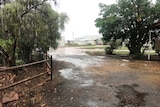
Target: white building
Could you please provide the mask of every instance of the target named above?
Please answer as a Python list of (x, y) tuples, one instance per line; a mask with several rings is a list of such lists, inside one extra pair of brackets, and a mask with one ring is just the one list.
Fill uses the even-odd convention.
[(103, 44), (102, 39), (102, 35), (91, 35), (82, 37), (78, 38), (75, 38), (75, 43), (79, 45), (99, 45)]

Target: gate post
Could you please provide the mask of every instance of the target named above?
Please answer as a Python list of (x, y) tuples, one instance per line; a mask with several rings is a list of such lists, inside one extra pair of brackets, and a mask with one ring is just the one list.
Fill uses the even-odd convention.
[(53, 70), (52, 69), (53, 69), (52, 65), (53, 63), (53, 59), (51, 54), (51, 80), (53, 79)]

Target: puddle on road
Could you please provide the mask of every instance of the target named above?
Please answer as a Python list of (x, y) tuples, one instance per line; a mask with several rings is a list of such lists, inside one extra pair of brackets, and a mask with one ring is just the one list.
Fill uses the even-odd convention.
[(87, 62), (86, 64), (85, 61), (80, 59), (74, 58), (72, 58), (61, 56), (55, 59), (57, 59), (57, 60), (71, 63), (79, 67), (83, 67), (83, 68), (87, 66)]
[(86, 81), (82, 81), (84, 82), (79, 85), (82, 87), (92, 86), (94, 82), (93, 80), (84, 80)]
[(75, 48), (59, 48), (59, 49), (55, 51), (55, 50), (50, 49), (50, 52), (49, 50), (48, 54), (53, 56), (53, 60), (55, 60), (67, 62), (71, 63), (78, 67), (84, 68), (88, 66), (95, 65), (93, 66), (100, 64), (101, 61), (102, 63), (104, 57), (105, 58), (104, 56), (90, 56), (86, 54), (84, 50)]
[(80, 77), (78, 77), (78, 73), (73, 72), (73, 69), (72, 68), (69, 68), (60, 70), (59, 71), (64, 78), (71, 80), (80, 80)]
[(85, 77), (81, 77), (80, 73), (75, 71), (71, 68), (66, 68), (68, 69), (63, 69), (58, 71), (62, 74), (60, 75), (69, 80), (74, 80), (80, 82), (77, 84), (81, 87), (83, 87), (92, 86), (94, 83), (95, 82), (91, 79), (89, 79)]
[(53, 58), (60, 61), (68, 62), (73, 64), (78, 67), (84, 68), (92, 65), (96, 66), (97, 64), (97, 67), (100, 63), (101, 61), (102, 63), (103, 57), (93, 57), (85, 55), (83, 56), (66, 56), (62, 55), (64, 56), (58, 55), (55, 57)]
[(59, 48), (56, 50), (55, 50), (51, 48), (49, 49), (48, 54), (51, 55), (52, 53), (53, 56), (60, 55), (70, 55), (68, 56), (77, 55), (87, 55), (83, 49), (79, 49), (74, 47), (67, 47), (63, 48)]
[(97, 107), (97, 103), (94, 101), (90, 100), (87, 102), (87, 106), (92, 107)]

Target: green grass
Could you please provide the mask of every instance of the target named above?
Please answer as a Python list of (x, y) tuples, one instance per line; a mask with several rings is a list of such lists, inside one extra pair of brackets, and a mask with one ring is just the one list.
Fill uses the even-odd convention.
[(65, 44), (65, 47), (81, 47), (79, 45), (75, 44)]
[[(87, 54), (92, 55), (96, 55), (101, 56), (105, 55), (105, 51), (86, 51)], [(115, 50), (114, 49), (113, 54), (120, 55), (128, 55), (129, 54), (129, 50), (124, 50), (126, 51), (122, 50)], [(158, 54), (153, 51), (152, 50), (150, 54), (152, 55), (156, 55)], [(148, 51), (147, 53), (146, 51), (144, 55), (148, 55)]]
[(122, 47), (117, 47), (119, 48), (115, 50), (128, 50), (128, 48), (124, 46)]
[(104, 56), (105, 55), (105, 51), (87, 51), (84, 53), (90, 54), (88, 55), (99, 56)]
[[(152, 51), (149, 53), (152, 55), (158, 55), (158, 54)], [(145, 52), (144, 55), (148, 55), (148, 52)]]
[[(86, 52), (87, 54), (92, 55), (105, 55), (105, 51), (103, 51), (107, 46), (105, 45), (98, 45), (100, 46), (92, 45), (78, 45), (74, 44), (76, 45), (69, 45), (66, 47), (78, 47), (82, 49), (88, 49)], [(114, 50), (113, 53), (113, 54), (120, 55), (128, 55), (129, 53), (129, 51), (127, 47), (123, 46), (124, 47), (119, 47), (119, 48)], [(152, 50), (150, 54), (153, 55), (157, 55), (157, 53), (156, 53)], [(89, 50), (95, 50), (96, 49), (102, 49), (102, 51), (88, 51)], [(147, 50), (144, 55), (148, 55), (148, 54)]]
[[(112, 53), (114, 54), (121, 55), (128, 55), (129, 53), (129, 49), (128, 51), (126, 50), (127, 51), (121, 50), (116, 50)], [(158, 54), (153, 51), (151, 51), (150, 54), (152, 55), (156, 55)], [(148, 54), (147, 50), (144, 54), (144, 55), (148, 55)]]
[(95, 45), (84, 45), (70, 44), (69, 45), (67, 44), (66, 43), (65, 47), (77, 47), (83, 49), (105, 49), (106, 45), (97, 45), (99, 46)]
[(95, 46), (96, 47), (98, 48), (98, 46), (94, 45), (84, 45), (72, 44), (65, 44), (65, 47), (81, 47), (83, 49), (87, 49), (88, 48), (92, 49), (93, 47), (93, 50)]
[[(105, 51), (86, 51), (87, 54), (95, 56), (97, 55), (98, 56), (104, 56), (105, 55)], [(120, 55), (128, 55), (129, 53), (129, 51), (116, 51), (116, 49), (113, 53), (113, 54)]]
[(101, 46), (84, 46), (80, 48), (83, 49), (105, 49), (105, 46), (99, 47)]
[(115, 50), (114, 49), (113, 54), (122, 55), (128, 55), (129, 53), (129, 51), (117, 50), (119, 51)]

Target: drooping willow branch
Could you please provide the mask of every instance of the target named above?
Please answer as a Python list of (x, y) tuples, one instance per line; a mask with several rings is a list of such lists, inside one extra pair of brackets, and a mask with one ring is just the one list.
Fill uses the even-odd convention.
[[(43, 1), (39, 3), (32, 6), (26, 10), (26, 11), (22, 13), (21, 18), (23, 17), (33, 9), (34, 9), (41, 5), (45, 2), (49, 0), (43, 0)], [(56, 5), (57, 5), (57, 1), (55, 0), (53, 0), (55, 4)]]

